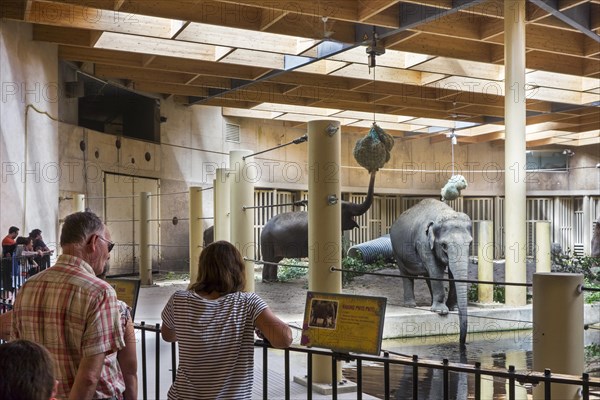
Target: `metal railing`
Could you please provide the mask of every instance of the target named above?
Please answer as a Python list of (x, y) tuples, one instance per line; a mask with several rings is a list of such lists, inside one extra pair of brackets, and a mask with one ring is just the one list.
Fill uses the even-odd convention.
[[(469, 393), (469, 398), (482, 399), (481, 381), (487, 377), (505, 379), (507, 383), (507, 399), (511, 400), (516, 399), (516, 391), (517, 385), (529, 384), (534, 385), (544, 384), (544, 399), (552, 399), (552, 387), (556, 384), (566, 384), (580, 387), (581, 399), (590, 400), (590, 390), (600, 390), (600, 378), (592, 378), (585, 372), (581, 377), (552, 373), (547, 369), (543, 372), (517, 372), (514, 366), (509, 366), (507, 370), (495, 368), (483, 368), (479, 362), (473, 365), (450, 362), (447, 358), (441, 361), (422, 359), (417, 356), (390, 356), (390, 352), (383, 352), (383, 356), (376, 356), (360, 354), (347, 354), (335, 353), (328, 350), (295, 346), (283, 350), (284, 366), (282, 382), (269, 381), (269, 353), (274, 349), (261, 340), (257, 340), (254, 345), (262, 349), (262, 397), (267, 400), (269, 392), (269, 384), (283, 387), (284, 399), (291, 399), (291, 370), (290, 353), (305, 353), (307, 358), (306, 371), (307, 386), (306, 399), (313, 399), (313, 381), (312, 360), (315, 355), (328, 357), (331, 361), (332, 376), (336, 377), (337, 361), (355, 362), (356, 370), (356, 399), (363, 399), (363, 363), (377, 363), (382, 365), (383, 377), (384, 399), (389, 399), (391, 395), (391, 365), (399, 365), (407, 367), (412, 371), (412, 385), (407, 385), (406, 390), (412, 390), (412, 399), (419, 399), (419, 372), (425, 370), (436, 370), (442, 374), (442, 399), (451, 399), (450, 380), (450, 373), (459, 373), (471, 375), (474, 382), (474, 393)], [(154, 398), (161, 398), (160, 383), (160, 325), (149, 326), (142, 322), (134, 327), (141, 333), (141, 366), (140, 389), (143, 399)], [(149, 357), (146, 346), (148, 333), (155, 336), (154, 375), (154, 397), (149, 396), (148, 379), (150, 371), (147, 367)], [(175, 379), (177, 367), (177, 343), (171, 343), (170, 350), (171, 382)], [(337, 399), (339, 383), (334, 378), (331, 383), (331, 398)]]

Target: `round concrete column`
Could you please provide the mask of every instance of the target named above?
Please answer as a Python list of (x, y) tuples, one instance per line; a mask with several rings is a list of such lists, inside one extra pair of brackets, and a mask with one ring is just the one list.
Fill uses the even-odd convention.
[[(253, 177), (250, 173), (250, 168), (247, 168), (247, 164), (243, 157), (253, 153), (248, 150), (236, 150), (230, 152), (230, 168), (228, 180), (230, 184), (230, 231), (231, 241), (245, 258), (253, 260), (255, 256), (254, 225), (254, 209), (245, 209), (242, 207), (254, 206), (254, 188)], [(246, 283), (245, 291), (254, 292), (254, 261), (245, 261)]]
[(536, 272), (551, 272), (551, 251), (550, 228), (550, 221), (535, 221), (536, 239), (536, 251), (535, 255), (536, 259)]
[(230, 189), (230, 185), (228, 181), (228, 170), (224, 168), (218, 168), (216, 171), (216, 177), (213, 184), (214, 196), (214, 226), (213, 224), (214, 241), (221, 240), (230, 241)]
[(202, 248), (202, 236), (203, 232), (202, 225), (202, 197), (203, 189), (200, 187), (190, 187), (189, 192), (189, 243), (190, 265), (190, 283), (195, 283), (198, 276), (198, 266), (199, 258)]
[(85, 195), (83, 194), (77, 194), (73, 196), (73, 212), (81, 212), (85, 211)]
[[(493, 257), (494, 253), (493, 230), (493, 221), (479, 221), (478, 252), (478, 280), (483, 281), (494, 281), (493, 270)], [(489, 284), (478, 284), (478, 298), (480, 303), (493, 303), (493, 285)]]
[[(308, 157), (309, 175), (308, 192), (309, 196), (308, 205), (309, 285), (309, 291), (333, 293), (341, 293), (341, 272), (331, 272), (331, 267), (341, 268), (341, 189), (339, 176), (341, 152), (341, 134), (339, 122), (328, 120), (317, 120), (308, 123)], [(330, 358), (323, 356), (313, 356), (313, 383), (331, 383), (332, 375)], [(337, 381), (341, 380), (341, 370), (338, 363), (338, 372)]]
[[(505, 229), (505, 254), (506, 282), (524, 283), (526, 279), (526, 140), (525, 136), (526, 118), (525, 77), (525, 0), (504, 1), (505, 100), (505, 199), (504, 203)], [(506, 305), (519, 306), (526, 304), (526, 288), (517, 286), (507, 286), (505, 290)]]
[[(578, 289), (583, 283), (583, 275), (566, 273), (534, 273), (533, 281), (533, 370), (541, 372), (549, 368), (553, 374), (566, 374), (579, 376), (583, 373), (584, 361), (584, 314), (583, 293)], [(579, 399), (578, 393), (579, 387), (573, 385), (551, 384), (552, 398), (561, 399)], [(533, 391), (533, 399), (544, 399), (544, 384), (540, 383)]]
[(141, 285), (152, 285), (152, 260), (149, 241), (150, 237), (150, 222), (149, 220), (151, 216), (151, 192), (140, 192), (140, 215), (139, 224), (140, 228), (139, 237), (139, 262)]

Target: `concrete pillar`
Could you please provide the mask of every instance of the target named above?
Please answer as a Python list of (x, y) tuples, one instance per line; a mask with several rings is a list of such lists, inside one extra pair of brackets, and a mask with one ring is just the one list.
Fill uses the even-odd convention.
[(190, 266), (190, 283), (196, 282), (198, 275), (198, 266), (199, 258), (202, 248), (203, 237), (202, 220), (202, 194), (203, 192), (201, 187), (190, 187), (189, 192), (189, 244)]
[(85, 211), (85, 195), (83, 194), (75, 194), (73, 197), (73, 212), (81, 212)]
[[(341, 268), (341, 188), (339, 174), (341, 162), (341, 137), (340, 122), (328, 120), (318, 120), (308, 122), (308, 161), (309, 173), (308, 192), (309, 196), (308, 205), (309, 280), (308, 287), (310, 291), (333, 293), (341, 293), (342, 285), (341, 272), (330, 272), (330, 267)], [(332, 375), (330, 358), (323, 356), (313, 356), (313, 383), (331, 383)], [(338, 362), (336, 381), (341, 381), (341, 369)]]
[[(229, 173), (230, 193), (230, 230), (231, 242), (239, 250), (243, 257), (251, 260), (255, 259), (254, 222), (254, 209), (244, 209), (243, 206), (250, 207), (254, 206), (254, 187), (253, 180), (255, 177), (251, 175), (251, 171), (243, 157), (253, 153), (248, 150), (236, 150), (230, 152), (230, 169)], [(254, 291), (254, 261), (245, 261), (246, 283), (245, 291), (250, 292)]]
[[(583, 283), (583, 275), (567, 273), (535, 273), (533, 277), (533, 371), (542, 372), (546, 369), (550, 369), (553, 374), (566, 374), (579, 376), (583, 373), (584, 361), (584, 312), (583, 293), (578, 289)], [(552, 398), (561, 399), (579, 399), (578, 391), (579, 387), (573, 385), (551, 384)], [(533, 391), (533, 400), (544, 399), (544, 384), (540, 383)]]
[[(493, 232), (493, 221), (479, 221), (478, 254), (478, 280), (483, 281), (494, 281), (493, 268), (494, 251)], [(493, 302), (493, 285), (489, 284), (478, 284), (478, 298), (480, 303), (488, 304)]]
[(151, 218), (151, 192), (140, 192), (140, 215), (139, 224), (140, 228), (139, 235), (139, 252), (140, 256), (139, 259), (140, 277), (142, 285), (152, 285), (152, 260), (149, 239), (150, 241), (150, 223), (149, 219)]
[(536, 259), (536, 272), (540, 273), (545, 272), (551, 272), (551, 251), (550, 228), (550, 221), (535, 221), (536, 243), (536, 251), (535, 255)]
[[(526, 119), (525, 86), (525, 8), (526, 0), (504, 1), (505, 97), (505, 200), (504, 205), (505, 227), (505, 274), (507, 282), (525, 283), (526, 279), (526, 139), (525, 135)], [(507, 286), (505, 296), (507, 305), (516, 306), (526, 305), (526, 287)]]
[(214, 241), (220, 240), (231, 241), (230, 230), (230, 185), (228, 181), (228, 170), (224, 168), (218, 168), (216, 171), (216, 177), (213, 184), (214, 198)]

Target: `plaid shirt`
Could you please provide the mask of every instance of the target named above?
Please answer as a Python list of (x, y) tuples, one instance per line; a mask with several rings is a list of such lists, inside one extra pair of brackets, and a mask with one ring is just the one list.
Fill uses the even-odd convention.
[(108, 283), (96, 277), (91, 266), (79, 258), (67, 255), (61, 255), (54, 266), (30, 278), (20, 290), (15, 302), (11, 335), (11, 339), (27, 339), (44, 345), (54, 357), (59, 381), (57, 398), (67, 398), (74, 383), (78, 367), (82, 358), (103, 353), (114, 353), (105, 358), (99, 381), (93, 398), (109, 398), (114, 396), (120, 400), (125, 387), (123, 377), (116, 358), (116, 351), (125, 345), (120, 317), (119, 307), (115, 291)]

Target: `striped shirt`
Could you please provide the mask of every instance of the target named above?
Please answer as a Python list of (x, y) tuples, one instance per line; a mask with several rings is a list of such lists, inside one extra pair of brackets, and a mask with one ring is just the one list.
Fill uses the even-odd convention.
[(250, 399), (252, 394), (254, 351), (253, 345), (255, 320), (268, 305), (255, 293), (239, 292), (226, 295), (214, 300), (208, 300), (190, 291), (178, 291), (171, 296), (162, 313), (162, 319), (165, 326), (176, 332), (179, 349), (179, 362), (176, 378), (168, 393), (168, 399)]
[[(43, 345), (49, 350), (55, 360), (57, 377), (59, 381), (57, 398), (67, 398), (74, 383), (78, 367), (82, 358), (99, 354), (115, 352), (125, 345), (116, 294), (114, 290), (108, 283), (96, 277), (91, 266), (79, 258), (62, 254), (57, 260), (56, 265), (30, 278), (20, 290), (15, 302), (11, 335), (11, 339), (27, 339)], [(121, 399), (124, 388), (123, 377), (115, 357), (106, 356), (94, 398), (109, 398), (113, 396)]]

